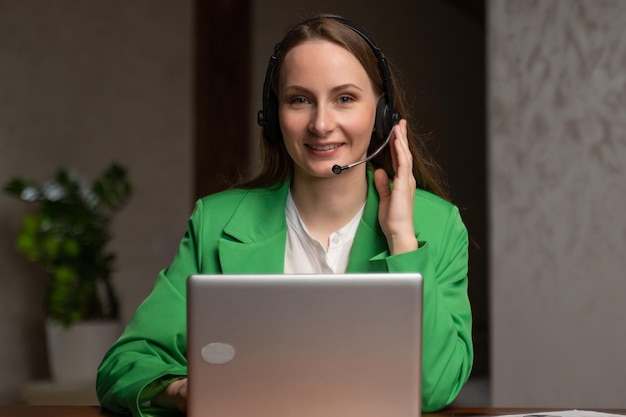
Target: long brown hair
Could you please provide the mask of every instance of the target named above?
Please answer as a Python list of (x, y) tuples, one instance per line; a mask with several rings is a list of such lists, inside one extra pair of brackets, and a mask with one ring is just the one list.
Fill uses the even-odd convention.
[[(357, 58), (366, 71), (378, 93), (383, 94), (383, 80), (377, 58), (371, 47), (360, 34), (341, 22), (341, 17), (330, 15), (320, 15), (304, 21), (291, 28), (286, 34), (275, 54), (276, 59), (269, 83), (273, 94), (277, 95), (280, 71), (286, 54), (294, 47), (310, 40), (320, 39), (334, 43), (346, 49)], [(233, 185), (238, 188), (262, 188), (284, 183), (293, 175), (293, 162), (286, 149), (283, 140), (268, 140), (263, 130), (260, 141), (262, 164), (260, 173), (250, 180)], [(423, 139), (414, 131), (413, 124), (407, 122), (409, 147), (413, 156), (413, 172), (418, 187), (447, 199), (448, 197), (442, 170), (427, 151)], [(386, 146), (369, 164), (372, 169), (383, 168), (390, 179), (394, 177), (390, 146)], [(395, 92), (395, 108), (405, 119), (409, 120), (408, 108), (405, 103), (403, 91), (399, 87), (397, 81), (392, 78)], [(373, 139), (370, 144), (370, 153), (378, 146)]]

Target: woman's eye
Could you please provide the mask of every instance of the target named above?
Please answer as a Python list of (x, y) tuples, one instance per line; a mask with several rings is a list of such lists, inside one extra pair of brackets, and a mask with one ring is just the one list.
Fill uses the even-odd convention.
[(348, 96), (341, 96), (338, 101), (343, 104), (347, 104), (352, 102), (353, 101), (354, 101), (352, 97)]
[(291, 105), (292, 104), (299, 105), (308, 103), (308, 100), (302, 97), (295, 97), (290, 100)]

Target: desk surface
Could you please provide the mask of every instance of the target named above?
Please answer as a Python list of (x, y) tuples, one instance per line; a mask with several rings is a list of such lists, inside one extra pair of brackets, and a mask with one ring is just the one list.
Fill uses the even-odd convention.
[[(118, 415), (107, 412), (96, 406), (42, 406), (22, 405), (4, 406), (0, 405), (0, 417), (92, 417), (103, 416), (112, 417)], [(521, 414), (542, 411), (547, 411), (547, 409), (503, 408), (448, 408), (437, 413), (425, 414), (425, 416), (440, 417), (465, 417), (494, 416), (510, 414)], [(626, 409), (618, 410), (597, 410), (617, 414), (622, 414), (626, 415)]]

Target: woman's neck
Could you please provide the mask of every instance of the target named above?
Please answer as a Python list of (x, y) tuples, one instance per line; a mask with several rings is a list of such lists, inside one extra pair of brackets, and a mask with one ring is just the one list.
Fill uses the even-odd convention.
[(367, 196), (367, 179), (364, 169), (357, 169), (352, 172), (345, 172), (336, 177), (328, 178), (304, 178), (295, 176), (291, 187), (291, 194), (300, 216), (310, 233), (327, 247), (330, 234), (345, 226), (358, 212), (362, 208)]

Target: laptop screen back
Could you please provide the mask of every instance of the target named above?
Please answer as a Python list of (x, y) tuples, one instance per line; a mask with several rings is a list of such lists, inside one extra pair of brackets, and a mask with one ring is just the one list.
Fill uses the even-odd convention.
[(415, 417), (420, 415), (422, 303), (422, 277), (418, 274), (334, 274), (330, 275), (193, 275), (188, 282), (188, 343), (189, 391), (188, 414), (192, 417), (206, 416), (217, 417), (352, 417)]

